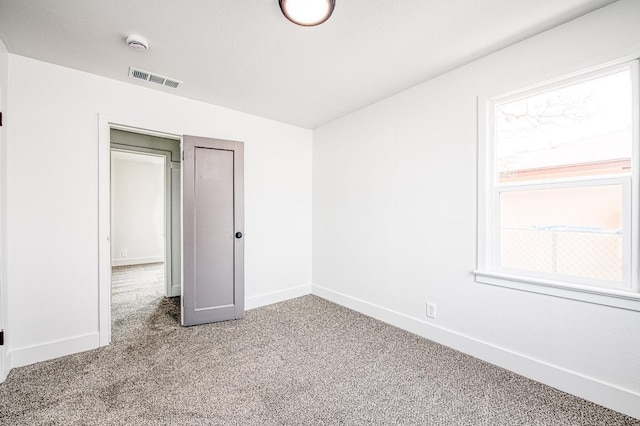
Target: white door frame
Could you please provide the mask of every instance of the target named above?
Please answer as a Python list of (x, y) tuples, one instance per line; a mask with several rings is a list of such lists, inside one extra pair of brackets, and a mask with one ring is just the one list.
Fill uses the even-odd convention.
[(99, 346), (107, 346), (111, 341), (111, 244), (110, 239), (111, 229), (110, 206), (111, 202), (110, 195), (110, 158), (111, 154), (110, 131), (113, 128), (130, 132), (173, 139), (179, 139), (182, 151), (182, 131), (170, 125), (142, 122), (137, 120), (121, 117), (116, 117), (104, 114), (98, 114), (98, 236), (99, 240), (98, 249), (98, 314)]
[[(7, 134), (7, 125), (5, 122), (0, 130), (0, 235), (3, 235), (0, 239), (0, 329), (5, 331), (3, 344), (0, 348), (0, 383), (4, 382), (11, 368), (10, 352), (8, 348), (7, 336), (8, 322), (8, 292), (6, 268), (7, 264), (6, 235), (6, 217), (7, 145), (8, 141)], [(7, 108), (7, 80), (0, 82), (0, 109), (6, 116)], [(0, 43), (0, 53), (3, 57), (5, 71), (8, 71), (7, 53), (1, 40)]]

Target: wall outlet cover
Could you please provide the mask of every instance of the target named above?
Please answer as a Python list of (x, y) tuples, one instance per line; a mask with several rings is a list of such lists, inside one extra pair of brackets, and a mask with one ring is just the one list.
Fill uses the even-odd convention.
[(430, 318), (436, 318), (436, 305), (433, 303), (427, 302), (426, 305), (426, 316)]

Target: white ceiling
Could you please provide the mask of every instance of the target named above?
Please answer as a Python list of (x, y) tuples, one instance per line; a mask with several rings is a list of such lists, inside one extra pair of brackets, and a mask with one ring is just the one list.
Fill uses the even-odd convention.
[[(164, 91), (307, 128), (313, 128), (492, 52), (608, 4), (615, 0), (338, 0), (332, 18), (320, 27), (299, 27), (284, 19), (275, 0), (0, 0), (0, 37), (9, 52)], [(134, 80), (127, 76), (131, 66), (184, 81), (180, 88), (172, 89)], [(124, 40), (132, 32), (148, 38), (150, 49), (146, 53), (127, 48)]]

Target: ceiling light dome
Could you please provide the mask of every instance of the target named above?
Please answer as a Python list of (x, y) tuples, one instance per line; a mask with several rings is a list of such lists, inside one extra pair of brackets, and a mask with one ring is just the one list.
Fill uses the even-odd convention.
[(322, 23), (329, 19), (335, 7), (335, 0), (279, 0), (279, 4), (283, 14), (289, 20), (297, 25), (306, 26), (314, 26)]

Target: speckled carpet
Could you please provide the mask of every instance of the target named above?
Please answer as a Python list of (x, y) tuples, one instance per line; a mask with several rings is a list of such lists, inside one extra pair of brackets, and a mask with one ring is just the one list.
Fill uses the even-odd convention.
[(153, 288), (136, 292), (120, 289), (124, 295), (121, 307), (114, 287), (114, 312), (113, 343), (107, 347), (12, 370), (7, 381), (0, 386), (0, 424), (9, 425), (640, 425), (639, 421), (572, 396), (380, 322), (314, 296), (308, 296), (248, 311), (245, 319), (183, 329), (178, 323), (179, 305), (178, 300), (162, 298), (162, 289)]

